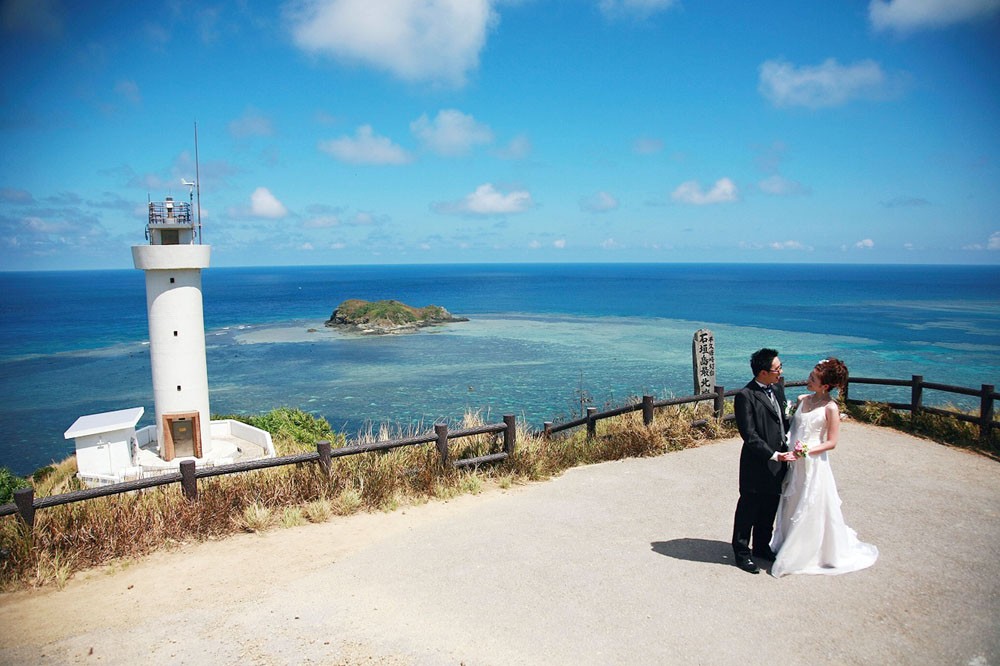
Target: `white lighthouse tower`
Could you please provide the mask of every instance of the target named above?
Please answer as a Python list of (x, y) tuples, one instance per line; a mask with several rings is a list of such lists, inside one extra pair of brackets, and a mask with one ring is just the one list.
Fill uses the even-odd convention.
[(145, 272), (152, 379), (155, 409), (155, 423), (159, 457), (166, 461), (181, 457), (204, 458), (211, 453), (212, 444), (201, 277), (201, 271), (209, 266), (210, 246), (200, 243), (200, 226), (193, 216), (191, 202), (177, 202), (168, 196), (164, 202), (150, 202), (147, 229), (148, 244), (131, 247), (135, 267)]
[[(191, 188), (188, 202), (178, 202), (167, 196), (163, 202), (149, 202), (145, 245), (131, 247), (135, 268), (145, 271), (150, 357), (156, 424), (135, 429), (145, 410), (141, 407), (81, 416), (63, 435), (76, 440), (78, 478), (90, 487), (162, 474), (177, 469), (183, 460), (194, 460), (197, 467), (210, 467), (277, 456), (271, 436), (267, 431), (235, 419), (211, 421), (201, 278), (201, 271), (209, 266), (210, 246), (202, 245), (197, 132), (195, 125), (195, 182), (181, 182)], [(194, 193), (198, 192), (197, 216), (193, 215)]]

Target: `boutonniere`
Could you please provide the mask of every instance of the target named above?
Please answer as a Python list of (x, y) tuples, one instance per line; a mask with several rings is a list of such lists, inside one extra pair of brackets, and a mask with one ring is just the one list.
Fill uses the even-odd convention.
[(784, 412), (786, 418), (791, 418), (794, 412), (797, 403), (787, 399)]

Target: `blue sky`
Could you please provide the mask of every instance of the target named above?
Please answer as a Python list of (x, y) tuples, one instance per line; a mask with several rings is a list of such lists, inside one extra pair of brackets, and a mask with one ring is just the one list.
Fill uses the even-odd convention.
[(5, 0), (0, 6), (0, 270), (130, 268), (130, 245), (144, 243), (146, 201), (189, 196), (180, 179), (194, 179), (194, 125), (197, 121), (204, 236), (215, 266), (483, 262), (741, 262), (1000, 263), (1000, 0), (903, 0), (731, 2), (656, 0), (308, 0), (292, 2), (160, 3)]

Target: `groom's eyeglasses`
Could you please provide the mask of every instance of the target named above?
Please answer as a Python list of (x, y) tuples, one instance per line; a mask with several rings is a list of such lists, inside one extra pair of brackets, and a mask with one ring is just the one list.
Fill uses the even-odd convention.
[(784, 366), (780, 365), (776, 368), (773, 368), (768, 371), (774, 373), (779, 373), (782, 371), (783, 367)]

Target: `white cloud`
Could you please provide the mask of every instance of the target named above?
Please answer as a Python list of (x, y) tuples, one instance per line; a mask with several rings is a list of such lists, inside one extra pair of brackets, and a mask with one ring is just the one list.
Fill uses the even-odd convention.
[(306, 251), (310, 251), (314, 250), (314, 247), (312, 243), (308, 242), (303, 242), (299, 247), (300, 250)]
[(875, 245), (873, 239), (864, 239), (854, 244), (856, 248), (865, 250), (872, 249)]
[(411, 131), (427, 148), (441, 155), (452, 156), (465, 154), (477, 145), (488, 144), (493, 141), (493, 133), (489, 126), (478, 122), (471, 116), (454, 109), (440, 110), (432, 123), (426, 114), (409, 124)]
[(71, 231), (73, 227), (72, 223), (65, 221), (54, 221), (35, 216), (28, 216), (22, 219), (22, 224), (25, 229), (35, 233), (46, 234), (62, 234)]
[(775, 174), (764, 179), (757, 184), (759, 188), (763, 193), (779, 196), (788, 196), (808, 194), (810, 190), (797, 181), (791, 180), (777, 174)]
[(921, 197), (901, 196), (880, 203), (886, 208), (909, 207), (926, 207), (932, 205), (929, 201)]
[(317, 229), (334, 227), (340, 224), (339, 218), (335, 215), (318, 215), (307, 220), (302, 224), (306, 228)]
[(640, 137), (633, 142), (633, 151), (638, 154), (653, 154), (661, 152), (664, 147), (664, 142), (659, 139), (648, 137)]
[(599, 0), (599, 7), (606, 17), (613, 18), (624, 16), (633, 16), (641, 18), (647, 17), (657, 12), (666, 10), (675, 5), (679, 4), (678, 0)]
[(388, 165), (398, 165), (412, 162), (412, 156), (400, 146), (393, 144), (388, 138), (376, 135), (370, 125), (363, 125), (358, 128), (354, 137), (344, 136), (336, 139), (320, 142), (319, 149), (344, 162), (355, 164)]
[(254, 136), (271, 136), (273, 133), (273, 127), (271, 121), (257, 110), (252, 108), (248, 108), (241, 117), (234, 120), (229, 123), (228, 128), (231, 135), (236, 138), (242, 138)]
[(703, 192), (700, 185), (695, 181), (688, 181), (677, 187), (671, 195), (673, 200), (678, 202), (696, 205), (704, 205), (736, 201), (738, 197), (737, 186), (728, 178), (722, 178), (717, 181), (709, 192)]
[(373, 225), (377, 222), (373, 214), (366, 212), (358, 212), (349, 223), (355, 226), (368, 226)]
[(221, 9), (217, 7), (211, 8), (206, 8), (202, 7), (196, 13), (194, 17), (196, 22), (199, 36), (202, 42), (206, 44), (212, 44), (217, 42), (220, 37), (220, 25)]
[(436, 212), (481, 215), (497, 215), (519, 213), (529, 209), (533, 204), (530, 193), (522, 190), (516, 190), (506, 194), (501, 194), (490, 182), (477, 187), (475, 191), (460, 201), (434, 204), (432, 207)]
[(900, 32), (910, 32), (922, 29), (938, 28), (954, 24), (988, 18), (1000, 9), (1000, 0), (872, 0), (869, 4), (869, 19), (875, 30), (894, 30)]
[(618, 208), (619, 202), (614, 196), (605, 191), (601, 191), (590, 197), (580, 199), (580, 208), (585, 211), (599, 213), (606, 212)]
[(565, 248), (567, 243), (565, 239), (558, 239), (553, 242), (553, 247), (557, 249), (563, 249)]
[(622, 246), (612, 238), (608, 238), (600, 244), (602, 248), (608, 250), (618, 249)]
[(251, 194), (251, 214), (257, 217), (276, 219), (286, 217), (288, 212), (284, 205), (265, 187), (259, 187)]
[(26, 190), (13, 188), (0, 188), (0, 202), (18, 204), (29, 204), (35, 202), (32, 194)]
[(803, 106), (809, 108), (818, 108), (839, 106), (857, 98), (878, 98), (888, 95), (889, 83), (879, 64), (871, 60), (864, 60), (851, 65), (842, 65), (831, 57), (819, 65), (797, 67), (791, 63), (775, 60), (767, 61), (760, 66), (758, 90), (777, 107)]
[(524, 135), (518, 135), (505, 146), (497, 151), (497, 156), (503, 159), (517, 160), (526, 158), (531, 153), (532, 147), (531, 141)]
[(996, 231), (991, 234), (988, 240), (987, 245), (987, 249), (995, 251), (1000, 250), (1000, 231)]
[(493, 0), (396, 0), (391, 2), (364, 0), (301, 0), (289, 14), (295, 44), (309, 53), (323, 54), (376, 67), (407, 81), (438, 81), (454, 85), (463, 85), (468, 72), (475, 69), (488, 32), (499, 20), (492, 8)]
[(776, 250), (803, 250), (807, 249), (805, 245), (798, 241), (792, 240), (786, 240), (788, 241), (774, 242), (769, 244), (769, 248)]
[(531, 240), (528, 245), (529, 249), (540, 249), (542, 246), (541, 242), (537, 240)]
[(122, 80), (117, 83), (115, 87), (115, 92), (133, 104), (139, 104), (142, 100), (142, 96), (138, 85), (132, 80)]

